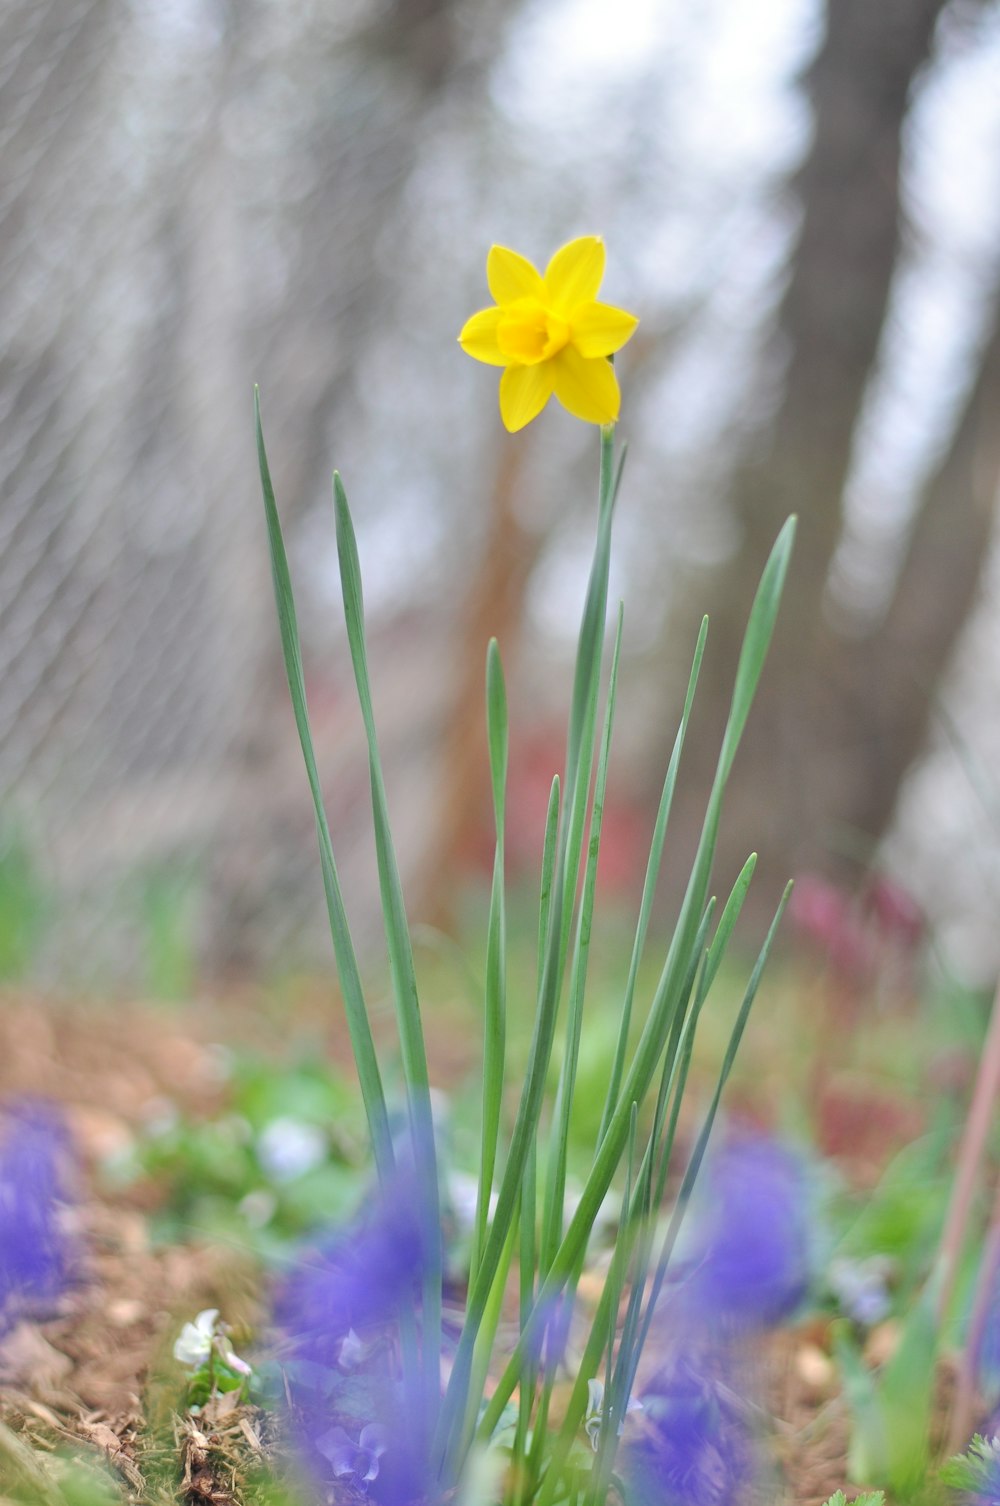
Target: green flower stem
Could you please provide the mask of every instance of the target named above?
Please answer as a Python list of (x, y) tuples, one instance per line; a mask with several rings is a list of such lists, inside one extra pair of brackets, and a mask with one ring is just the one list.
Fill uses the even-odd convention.
[(596, 707), (605, 630), (612, 516), (621, 472), (614, 467), (614, 425), (602, 427), (597, 540), (580, 630), (567, 744), (566, 788), (551, 897), (547, 899), (544, 952), (537, 1010), (525, 1081), (498, 1194), (496, 1209), (482, 1254), (475, 1284), (470, 1287), (466, 1316), (445, 1398), (438, 1440), (448, 1458), (455, 1445), (456, 1427), (464, 1409), (462, 1398), (469, 1381), (472, 1348), (518, 1198), (529, 1146), (537, 1135), (553, 1041), (581, 859), (582, 838), (590, 786), (596, 727)]
[(583, 833), (590, 790), (596, 730), (596, 710), (606, 625), (612, 520), (621, 476), (621, 466), (615, 472), (614, 457), (615, 426), (611, 423), (601, 428), (598, 532), (579, 636), (567, 740), (564, 824), (560, 834), (560, 861), (564, 870), (563, 909), (561, 920), (561, 953), (565, 958), (582, 857)]
[(583, 894), (578, 914), (570, 981), (566, 1039), (551, 1127), (540, 1255), (540, 1272), (544, 1277), (561, 1239), (565, 1193), (567, 1155), (570, 1135), (570, 1121), (582, 1030), (584, 1004), (592, 928), (598, 862), (622, 636), (623, 610), (620, 606), (619, 611), (591, 818)]
[(487, 724), (496, 838), (487, 941), (483, 1071), (483, 1112), (480, 1169), (469, 1278), (470, 1286), (475, 1284), (481, 1253), (485, 1243), (499, 1140), (505, 1065), (506, 1017), (506, 929), (504, 845), (506, 784), (508, 761), (508, 716), (503, 672), (497, 641), (492, 639), (487, 652)]

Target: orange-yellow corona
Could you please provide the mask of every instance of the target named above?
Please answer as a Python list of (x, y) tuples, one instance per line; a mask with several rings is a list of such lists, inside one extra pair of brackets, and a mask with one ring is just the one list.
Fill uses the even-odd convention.
[(529, 260), (505, 247), (493, 245), (487, 260), (487, 281), (496, 305), (471, 315), (458, 337), (464, 351), (479, 361), (504, 368), (500, 381), (499, 398), (501, 416), (508, 431), (517, 432), (540, 413), (553, 393), (568, 411), (581, 420), (603, 425), (618, 419), (621, 395), (609, 356), (625, 345), (639, 322), (632, 314), (596, 300), (605, 267), (605, 249), (599, 236), (574, 239), (556, 252), (541, 275)]

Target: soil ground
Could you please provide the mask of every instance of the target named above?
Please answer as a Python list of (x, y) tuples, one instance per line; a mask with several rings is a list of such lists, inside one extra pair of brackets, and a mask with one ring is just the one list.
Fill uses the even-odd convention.
[[(34, 1448), (47, 1452), (68, 1443), (105, 1458), (132, 1503), (243, 1503), (251, 1478), (270, 1448), (268, 1417), (248, 1406), (191, 1419), (181, 1407), (181, 1380), (170, 1352), (180, 1325), (206, 1306), (225, 1310), (239, 1351), (241, 1332), (259, 1335), (266, 1316), (258, 1266), (239, 1251), (197, 1241), (163, 1247), (150, 1241), (149, 1219), (159, 1197), (155, 1184), (110, 1191), (97, 1173), (106, 1156), (127, 1147), (153, 1102), (167, 1096), (194, 1115), (216, 1113), (226, 1096), (218, 1065), (218, 1045), (250, 1043), (281, 1060), (291, 1034), (286, 1010), (269, 1012), (254, 998), (235, 994), (187, 1008), (64, 1003), (25, 997), (0, 999), (0, 1102), (25, 1094), (42, 1094), (62, 1105), (79, 1154), (78, 1205), (73, 1215), (83, 1255), (79, 1278), (54, 1311), (27, 1315), (0, 1344), (0, 1420)], [(844, 1485), (847, 1427), (822, 1322), (780, 1332), (752, 1360), (789, 1502), (815, 1506)], [(329, 1022), (328, 1000), (307, 994), (295, 1002), (296, 1025), (323, 1032), (333, 1058), (343, 1060), (347, 1041)], [(468, 1055), (448, 1030), (430, 1052), (444, 1081), (461, 1074)]]

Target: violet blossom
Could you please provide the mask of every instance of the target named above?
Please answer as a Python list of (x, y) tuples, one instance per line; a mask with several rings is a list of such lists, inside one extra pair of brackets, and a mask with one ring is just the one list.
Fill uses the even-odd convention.
[(789, 1317), (807, 1293), (811, 1278), (810, 1193), (803, 1163), (794, 1153), (776, 1141), (760, 1135), (734, 1138), (716, 1153), (703, 1172), (693, 1213), (689, 1273), (683, 1289), (683, 1301), (691, 1317), (713, 1325), (719, 1321), (740, 1328), (766, 1327)]
[(694, 1356), (688, 1351), (668, 1362), (639, 1392), (643, 1418), (628, 1430), (618, 1453), (617, 1469), (628, 1489), (628, 1500), (639, 1506), (735, 1506), (746, 1499), (759, 1466), (758, 1451), (746, 1423), (746, 1413), (738, 1397), (717, 1376), (718, 1358), (709, 1351)]
[(428, 1440), (425, 1434), (426, 1396), (413, 1393), (418, 1384), (439, 1384), (437, 1376), (420, 1383), (401, 1374), (398, 1320), (406, 1312), (408, 1327), (419, 1332), (419, 1296), (427, 1258), (427, 1233), (416, 1193), (416, 1178), (399, 1178), (389, 1191), (381, 1190), (356, 1222), (338, 1231), (323, 1249), (302, 1259), (286, 1280), (276, 1305), (276, 1319), (285, 1336), (284, 1381), (290, 1405), (290, 1428), (305, 1475), (325, 1495), (334, 1479), (368, 1492), (382, 1506), (434, 1499)]
[(0, 1331), (9, 1324), (20, 1306), (48, 1307), (67, 1285), (73, 1261), (72, 1245), (62, 1222), (66, 1203), (64, 1177), (70, 1149), (67, 1133), (55, 1110), (41, 1101), (25, 1100), (7, 1108), (0, 1119)]
[(329, 1461), (333, 1476), (338, 1479), (344, 1479), (363, 1491), (378, 1477), (380, 1461), (388, 1447), (386, 1429), (378, 1424), (369, 1424), (361, 1428), (356, 1444), (342, 1427), (335, 1426), (316, 1440), (316, 1450)]
[(351, 1330), (357, 1336), (394, 1320), (402, 1304), (415, 1307), (425, 1260), (423, 1228), (414, 1196), (399, 1184), (390, 1195), (380, 1194), (365, 1215), (340, 1231), (313, 1255), (304, 1256), (284, 1285), (275, 1310), (278, 1323), (290, 1339), (296, 1356), (321, 1365), (336, 1366)]

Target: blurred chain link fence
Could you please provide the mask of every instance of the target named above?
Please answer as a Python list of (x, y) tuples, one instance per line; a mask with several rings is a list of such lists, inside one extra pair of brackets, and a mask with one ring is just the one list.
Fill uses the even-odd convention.
[[(141, 978), (156, 961), (179, 968), (189, 941), (216, 967), (272, 959), (323, 933), (312, 828), (280, 670), (250, 422), (250, 378), (265, 371), (272, 431), (288, 438), (277, 465), (285, 496), (300, 508), (326, 480), (328, 410), (347, 396), (353, 349), (371, 316), (378, 279), (374, 228), (391, 215), (417, 150), (419, 120), (449, 65), (452, 10), (440, 4), (385, 6), (384, 25), (357, 30), (367, 7), (100, 0), (7, 0), (0, 13), (0, 268), (6, 337), (0, 368), (0, 927), (7, 968), (72, 982)], [(346, 815), (348, 848), (365, 774), (336, 721), (341, 687), (325, 672), (316, 683), (317, 738)]]

